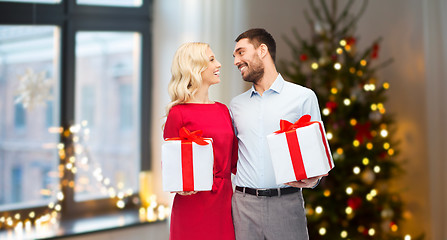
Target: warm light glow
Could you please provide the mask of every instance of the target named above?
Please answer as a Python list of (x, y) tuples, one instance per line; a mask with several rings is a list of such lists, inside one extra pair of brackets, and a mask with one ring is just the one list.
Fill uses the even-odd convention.
[(350, 124), (351, 126), (355, 126), (357, 124), (357, 120), (353, 118), (353, 119), (350, 120)]
[(347, 189), (346, 187), (346, 192), (349, 196), (350, 195), (354, 192), (353, 191), (352, 187), (348, 187)]
[(367, 61), (363, 59), (363, 60), (360, 61), (360, 63), (362, 66), (366, 66), (367, 62)]
[(323, 212), (323, 208), (321, 206), (317, 206), (315, 209), (315, 211), (317, 214), (321, 214)]
[(356, 70), (354, 67), (351, 67), (349, 70), (350, 73), (353, 74), (357, 71)]
[(376, 229), (373, 228), (369, 229), (368, 233), (370, 236), (374, 236), (375, 234), (375, 230)]
[(32, 218), (36, 217), (35, 216), (35, 212), (33, 211), (29, 213), (29, 217)]
[(380, 131), (380, 135), (384, 138), (388, 136), (388, 131), (385, 129), (384, 129)]
[(351, 104), (351, 100), (347, 98), (345, 99), (343, 100), (345, 101), (343, 101), (346, 106), (349, 106)]
[(358, 174), (360, 173), (361, 169), (360, 168), (356, 166), (356, 167), (353, 168), (353, 173), (357, 175)]
[(372, 197), (378, 196), (377, 195), (377, 190), (376, 189), (372, 189), (370, 193)]
[(373, 170), (374, 170), (375, 173), (379, 173), (381, 170), (379, 166), (375, 166)]
[(373, 148), (373, 144), (369, 142), (369, 143), (366, 144), (367, 149), (370, 150)]
[(394, 151), (391, 147), (388, 151), (388, 153), (390, 156), (394, 155)]
[(336, 94), (338, 93), (338, 89), (334, 87), (332, 88), (331, 89), (331, 93), (335, 95)]
[(360, 143), (358, 140), (354, 140), (353, 142), (353, 146), (356, 147), (357, 147), (361, 144)]
[(341, 148), (339, 148), (336, 150), (337, 154), (342, 155), (343, 153), (343, 149)]
[(329, 140), (331, 140), (333, 138), (333, 134), (331, 132), (327, 132), (327, 134), (326, 135)]
[(341, 65), (341, 64), (337, 62), (337, 63), (334, 64), (334, 69), (336, 70), (340, 70), (342, 66)]
[(362, 159), (362, 162), (365, 166), (369, 164), (369, 159), (365, 157), (365, 158)]
[(411, 236), (407, 234), (406, 236), (405, 234), (404, 240), (411, 240)]
[(323, 115), (328, 116), (330, 114), (330, 110), (328, 108), (324, 108), (322, 111)]
[(374, 198), (373, 197), (371, 194), (367, 194), (366, 197), (367, 200), (370, 201)]
[(377, 105), (375, 104), (371, 104), (370, 108), (371, 108), (372, 111), (376, 111), (377, 109)]
[(336, 51), (336, 53), (340, 55), (340, 54), (344, 53), (343, 52), (342, 48), (337, 48)]
[(346, 238), (348, 235), (347, 231), (343, 230), (340, 235), (342, 238)]
[(398, 226), (396, 224), (392, 224), (391, 226), (391, 230), (394, 232), (396, 232), (398, 230)]
[(388, 82), (384, 82), (383, 85), (384, 90), (385, 89), (389, 89), (390, 86)]
[(341, 47), (342, 45), (343, 47), (346, 46), (347, 43), (346, 40), (342, 39), (342, 41), (341, 39), (339, 43)]
[(118, 200), (116, 204), (117, 206), (117, 207), (121, 209), (125, 207), (125, 204), (123, 200), (119, 200), (119, 202)]
[(331, 195), (331, 191), (327, 189), (324, 191), (324, 196), (327, 197), (329, 197)]
[(387, 142), (383, 144), (383, 147), (385, 150), (390, 148), (390, 144)]
[(363, 71), (359, 70), (357, 72), (357, 76), (362, 77), (363, 75)]
[(347, 215), (352, 214), (353, 210), (351, 207), (347, 207), (345, 210), (346, 214), (349, 214)]
[(326, 228), (323, 227), (319, 229), (319, 234), (321, 235), (325, 235), (326, 233)]
[(317, 70), (319, 66), (318, 63), (315, 62), (311, 64), (311, 68), (314, 70)]

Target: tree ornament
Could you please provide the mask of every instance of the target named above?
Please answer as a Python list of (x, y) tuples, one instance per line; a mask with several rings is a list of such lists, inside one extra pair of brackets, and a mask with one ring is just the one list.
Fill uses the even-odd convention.
[(361, 124), (359, 123), (354, 126), (354, 128), (357, 132), (355, 136), (355, 139), (360, 142), (361, 145), (365, 140), (365, 139), (370, 140), (373, 138), (371, 134), (371, 129), (370, 131), (371, 126), (371, 122), (367, 122), (363, 124)]
[(375, 180), (375, 174), (371, 169), (367, 168), (368, 169), (365, 169), (362, 173), (361, 177), (363, 181), (364, 182), (369, 185), (371, 185)]
[(356, 210), (360, 208), (362, 204), (363, 201), (362, 200), (360, 197), (352, 197), (348, 199), (347, 205), (353, 209), (351, 210)]

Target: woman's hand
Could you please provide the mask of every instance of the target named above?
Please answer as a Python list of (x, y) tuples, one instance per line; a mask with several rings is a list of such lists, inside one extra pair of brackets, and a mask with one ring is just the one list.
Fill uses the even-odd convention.
[(197, 191), (179, 191), (177, 192), (170, 192), (172, 193), (176, 193), (180, 195), (185, 196), (192, 195), (197, 193)]

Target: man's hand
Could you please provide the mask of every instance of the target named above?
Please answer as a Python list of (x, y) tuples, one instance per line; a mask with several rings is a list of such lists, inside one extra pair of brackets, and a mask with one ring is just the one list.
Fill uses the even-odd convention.
[(323, 174), (325, 175), (322, 175), (306, 179), (302, 179), (302, 180), (285, 183), (287, 185), (297, 188), (310, 188), (314, 187), (317, 183), (319, 179), (320, 178), (324, 176), (328, 176), (328, 174)]
[(197, 193), (197, 191), (180, 191), (178, 192), (170, 192), (172, 193), (176, 193), (180, 195), (185, 196), (192, 195)]

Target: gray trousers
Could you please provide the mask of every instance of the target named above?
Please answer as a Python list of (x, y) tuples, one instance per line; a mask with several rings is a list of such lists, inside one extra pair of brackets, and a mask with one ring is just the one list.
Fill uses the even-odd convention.
[(301, 191), (296, 193), (272, 197), (259, 197), (252, 195), (243, 193), (239, 191), (235, 191), (232, 198), (232, 211), (234, 224), (235, 228), (236, 240), (308, 240), (307, 222), (305, 213), (303, 196)]

